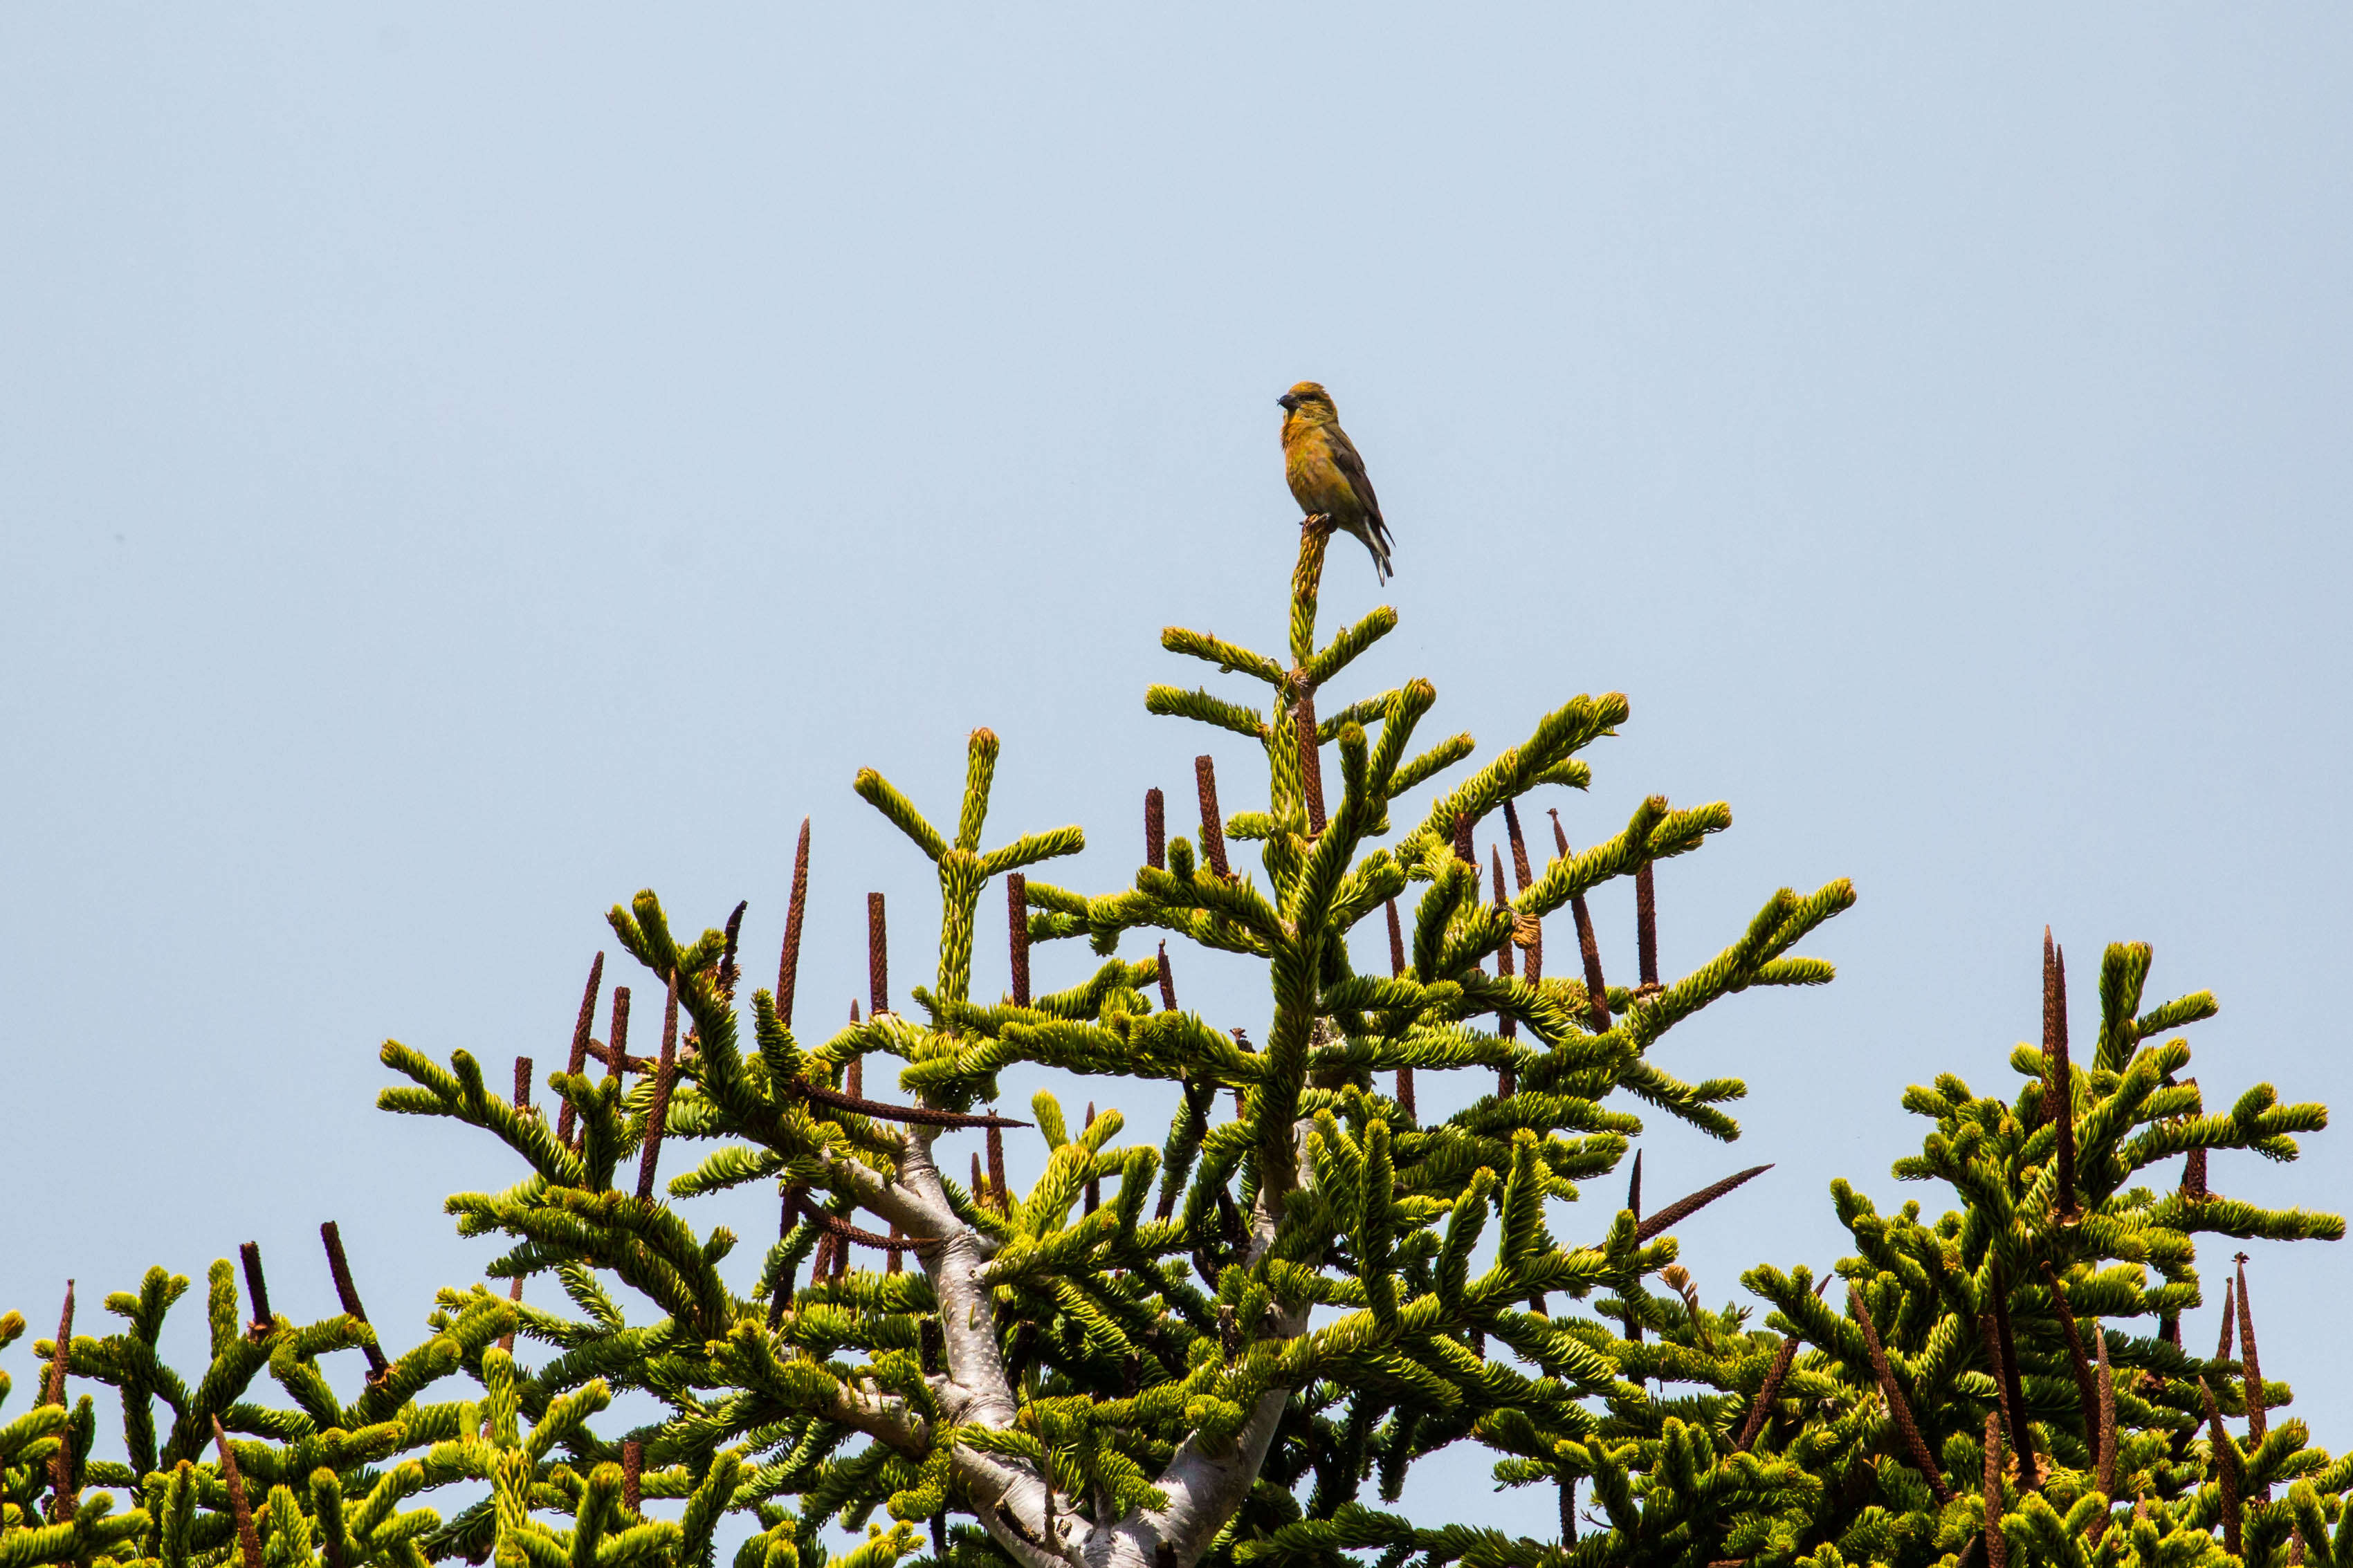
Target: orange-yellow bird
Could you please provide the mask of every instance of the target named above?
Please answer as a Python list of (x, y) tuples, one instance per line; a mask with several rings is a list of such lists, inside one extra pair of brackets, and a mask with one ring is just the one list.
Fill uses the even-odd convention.
[(1290, 490), (1307, 515), (1359, 538), (1371, 554), (1380, 581), (1386, 582), (1391, 573), (1390, 539), (1381, 510), (1360, 456), (1339, 424), (1332, 399), (1321, 384), (1302, 381), (1277, 400), (1286, 413), (1281, 432)]

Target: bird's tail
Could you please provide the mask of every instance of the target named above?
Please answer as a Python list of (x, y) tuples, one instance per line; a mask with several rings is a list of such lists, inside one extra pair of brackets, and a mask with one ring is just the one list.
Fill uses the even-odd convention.
[(1385, 584), (1393, 574), (1391, 556), (1391, 541), (1384, 521), (1377, 516), (1368, 520), (1369, 526), (1364, 538), (1376, 566), (1377, 581)]

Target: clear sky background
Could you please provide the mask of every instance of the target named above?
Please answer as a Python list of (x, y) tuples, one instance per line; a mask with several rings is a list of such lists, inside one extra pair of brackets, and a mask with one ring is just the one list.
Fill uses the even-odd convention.
[[(314, 1228), (338, 1218), (372, 1313), (407, 1343), (438, 1286), (471, 1282), (494, 1248), (454, 1237), (441, 1198), (515, 1178), (485, 1139), (374, 1110), (381, 1040), (558, 1066), (590, 954), (628, 977), (601, 911), (648, 885), (693, 930), (745, 899), (751, 973), (773, 964), (797, 823), (816, 820), (804, 1026), (863, 994), (863, 895), (890, 895), (899, 990), (928, 971), (936, 899), (923, 862), (849, 790), (866, 763), (948, 816), (973, 725), (1004, 737), (993, 837), (1077, 821), (1093, 847), (1049, 875), (1101, 892), (1131, 876), (1146, 786), (1183, 792), (1204, 731), (1142, 711), (1146, 683), (1218, 678), (1158, 649), (1170, 622), (1278, 648), (1296, 513), (1282, 483), (1273, 396), (1303, 376), (1331, 386), (1393, 521), (1398, 576), (1384, 594), (1352, 542), (1335, 542), (1324, 604), (1334, 625), (1388, 598), (1403, 623), (1355, 672), (1365, 691), (1425, 674), (1441, 692), (1430, 729), (1507, 745), (1568, 695), (1624, 689), (1634, 717), (1558, 807), (1580, 845), (1613, 833), (1642, 795), (1732, 802), (1736, 827), (1660, 874), (1668, 968), (1712, 955), (1774, 888), (1852, 877), (1861, 902), (1806, 946), (1841, 966), (1831, 989), (1735, 997), (1661, 1047), (1671, 1071), (1748, 1079), (1736, 1147), (1658, 1126), (1644, 1142), (1654, 1202), (1759, 1160), (1777, 1169), (1679, 1232), (1711, 1303), (1757, 1261), (1825, 1267), (1843, 1253), (1826, 1184), (1945, 1203), (1887, 1174), (1925, 1130), (1896, 1100), (1943, 1069), (2008, 1092), (2010, 1047), (2036, 1036), (2042, 927), (2069, 948), (2084, 1038), (2104, 942), (2154, 942), (2153, 999), (2211, 986), (2223, 1013), (2190, 1036), (2215, 1102), (2255, 1081), (2353, 1110), (2339, 985), (2348, 943), (2347, 513), (2353, 489), (2353, 17), (2340, 7), (1213, 9), (156, 8), (61, 5), (0, 12), (0, 1052), (11, 1196), (0, 1223), (0, 1302), (47, 1325), (68, 1274), (95, 1298), (261, 1242), (281, 1310), (333, 1310)], [(2263, 1362), (2333, 1448), (2353, 1444), (2353, 1367), (2335, 1348), (2353, 1248), (2253, 1246)], [(2353, 1131), (2331, 1131), (2289, 1168), (2218, 1157), (2220, 1192), (2353, 1208)], [(1415, 1487), (1419, 1512), (1550, 1532), (1549, 1495), (1493, 1497), (1471, 1458)], [(1178, 952), (1179, 994), (1220, 1023), (1263, 1026), (1253, 972)], [(1630, 895), (1598, 900), (1612, 974), (1631, 972)], [(1071, 1081), (1064, 1101), (1125, 1102), (1157, 1142), (1162, 1101)], [(1005, 984), (1002, 927), (984, 921), (976, 985)], [(774, 1199), (702, 1206), (764, 1239)], [(1233, 809), (1254, 795), (1232, 738), (1215, 742)], [(1090, 966), (1069, 946), (1039, 954), (1041, 985)], [(1604, 1214), (1555, 1211), (1564, 1237), (1599, 1232)]]

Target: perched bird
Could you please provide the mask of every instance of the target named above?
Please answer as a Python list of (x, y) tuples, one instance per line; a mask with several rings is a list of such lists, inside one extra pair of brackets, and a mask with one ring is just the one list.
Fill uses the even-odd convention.
[(1323, 385), (1302, 381), (1277, 400), (1286, 412), (1282, 429), (1287, 479), (1294, 498), (1309, 516), (1357, 537), (1370, 552), (1380, 580), (1386, 582), (1391, 572), (1389, 534), (1360, 456), (1338, 423), (1334, 404)]

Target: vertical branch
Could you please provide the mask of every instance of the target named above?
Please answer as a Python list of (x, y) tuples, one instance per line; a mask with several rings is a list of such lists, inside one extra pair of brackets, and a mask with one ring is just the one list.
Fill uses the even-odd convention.
[[(1387, 901), (1386, 911), (1393, 977), (1403, 977), (1407, 968), (1406, 952), (1397, 900), (1393, 897)], [(1409, 1124), (1418, 1125), (1413, 1073), (1411, 1066), (1401, 1066), (1397, 1069), (1396, 1098), (1399, 1108)]]
[(655, 1176), (674, 1079), (677, 1039), (677, 979), (674, 965), (668, 984), (662, 1040), (642, 1148), (637, 1195), (640, 1203), (653, 1200)]
[(2116, 1479), (2117, 1455), (2114, 1378), (2104, 1331), (2095, 1332), (2097, 1387), (2096, 1474), (2095, 1483), (2102, 1495), (2114, 1501)]
[(607, 1064), (608, 1079), (624, 1079), (628, 1059), (627, 1052), (631, 992), (629, 987), (617, 986), (614, 992), (608, 1030)]
[(622, 1450), (623, 1487), (623, 1506), (626, 1512), (633, 1517), (640, 1514), (642, 1499), (641, 1489), (644, 1447), (641, 1439), (624, 1440)]
[[(61, 1406), (68, 1405), (66, 1387), (70, 1360), (69, 1352), (75, 1312), (75, 1282), (69, 1279), (65, 1291), (61, 1317), (45, 1381), (42, 1404)], [(62, 1523), (74, 1518), (78, 1490), (74, 1483), (72, 1459), (73, 1439), (69, 1430), (60, 1436), (49, 1465), (52, 1497), (49, 1517), (53, 1523)]]
[(1015, 1005), (1026, 1008), (1030, 1005), (1030, 983), (1029, 942), (1026, 894), (1026, 876), (1016, 870), (1006, 877), (1011, 978), (1011, 1000)]
[[(1507, 798), (1504, 805), (1504, 812), (1509, 841), (1513, 850), (1513, 865), (1515, 891), (1525, 893), (1533, 883), (1532, 866), (1514, 803)], [(1544, 947), (1541, 920), (1531, 920), (1527, 938), (1523, 943), (1525, 953), (1524, 971), (1525, 981), (1533, 988), (1540, 983), (1543, 971)]]
[[(1610, 1015), (1592, 920), (1582, 894), (1572, 896), (1571, 909), (1578, 938), (1588, 994), (1588, 1026), (1594, 1034), (1607, 1033), (1610, 1026)], [(1559, 858), (1569, 858), (1569, 845), (1556, 810), (1549, 810)]]
[(2069, 1353), (2071, 1370), (2078, 1390), (2087, 1441), (2096, 1455), (2099, 1426), (2099, 1399), (2096, 1384), (2063, 1282), (2060, 1280), (2048, 1260), (2041, 1264), (2042, 1278), (2050, 1294)]
[(723, 995), (733, 1000), (740, 975), (738, 961), (739, 943), (742, 921), (748, 908), (748, 900), (740, 900), (731, 913), (724, 929), (724, 944), (717, 975), (718, 988)]
[(1750, 1407), (1735, 1444), (1736, 1451), (1746, 1452), (1760, 1434), (1798, 1352), (1801, 1341), (1794, 1334), (1784, 1339)]
[(1157, 983), (1164, 1012), (1177, 1011), (1172, 969), (1166, 950), (1166, 943), (1164, 940), (1159, 942), (1156, 956)]
[(867, 921), (870, 1016), (879, 1018), (889, 1010), (887, 936), (884, 894), (872, 890), (867, 897)]
[[(1099, 1175), (1092, 1173), (1088, 1176), (1084, 1188), (1083, 1213), (1091, 1215), (1099, 1209), (1101, 1201), (1101, 1184)], [(1086, 1110), (1086, 1126), (1091, 1129), (1096, 1121), (1097, 1113), (1094, 1102), (1089, 1101)]]
[(2235, 1254), (2237, 1306), (2236, 1311), (2243, 1365), (2244, 1387), (2250, 1447), (2260, 1445), (2266, 1435), (2267, 1426), (2262, 1378), (2244, 1266), (2248, 1259), (2248, 1254)]
[[(518, 1056), (515, 1060), (512, 1102), (518, 1113), (529, 1114), (532, 1110), (531, 1093), (533, 1063), (531, 1058)], [(511, 1280), (509, 1297), (510, 1302), (520, 1302), (522, 1294), (523, 1278), (519, 1274)], [(500, 1349), (512, 1355), (516, 1335), (511, 1328), (500, 1340)], [(738, 905), (739, 917), (744, 906)]]
[(1165, 799), (1161, 789), (1155, 787), (1146, 791), (1145, 806), (1145, 859), (1147, 865), (1156, 869), (1166, 869), (1166, 844)]
[[(1631, 1166), (1626, 1205), (1639, 1229), (1642, 1215), (1642, 1152), (1638, 1148)], [(1626, 1312), (1626, 1336), (1630, 1342), (1641, 1342), (1643, 1338), (1643, 1328), (1639, 1317), (1636, 1300), (1641, 1292), (1639, 1278), (1630, 1281), (1624, 1291)]]
[[(368, 1320), (352, 1277), (336, 1222), (329, 1221), (321, 1226), (321, 1236), (327, 1256), (332, 1282), (344, 1314), (359, 1323), (365, 1324)], [(388, 1372), (389, 1363), (379, 1345), (372, 1340), (363, 1347), (369, 1367), (369, 1379), (372, 1383)]]
[(2209, 1425), (2212, 1463), (2219, 1494), (2225, 1550), (2234, 1556), (2242, 1555), (2241, 1458), (2223, 1425), (2213, 1394), (2203, 1378), (2197, 1380)]
[(799, 833), (785, 931), (780, 954), (776, 1005), (778, 1020), (788, 1031), (791, 1027), (797, 971), (806, 914), (810, 841), (810, 818), (805, 817)]
[(216, 1414), (212, 1420), (221, 1475), (229, 1495), (238, 1544), (244, 1568), (263, 1568), (262, 1547), (238, 1468), (226, 1432)]
[[(1509, 912), (1510, 900), (1505, 885), (1500, 852), (1491, 847), (1492, 869), (1492, 894), (1494, 905), (1499, 910)], [(1497, 952), (1497, 973), (1500, 979), (1514, 978), (1514, 942), (1508, 935)], [(1516, 1038), (1516, 1021), (1512, 1015), (1498, 1009), (1498, 1033), (1504, 1039)]]
[(1571, 898), (1571, 910), (1579, 942), (1588, 996), (1588, 1026), (1596, 1035), (1607, 1033), (1610, 1026), (1610, 1010), (1593, 923), (1583, 895), (1578, 893)]
[(274, 1320), (270, 1310), (258, 1243), (249, 1241), (240, 1247), (240, 1258), (251, 1308), (252, 1316), (248, 1328), (248, 1338), (259, 1342), (271, 1331)]
[(1985, 1550), (1989, 1568), (2006, 1568), (2007, 1542), (2000, 1522), (2005, 1511), (2002, 1484), (2002, 1436), (2000, 1419), (1993, 1412), (1988, 1412), (1984, 1436), (1982, 1487)]
[(1475, 851), (1472, 839), (1474, 823), (1469, 814), (1458, 813), (1453, 819), (1451, 847), (1454, 858), (1476, 870)]
[(1850, 1286), (1850, 1305), (1863, 1333), (1871, 1365), (1891, 1415), (1915, 1467), (1922, 1473), (1940, 1506), (1951, 1500), (1953, 1495), (1916, 1426), (1882, 1345), (1878, 1331), (1866, 1306), (1860, 1286)]
[[(604, 954), (600, 950), (594, 959), (578, 1013), (567, 1058), (566, 1073), (575, 1079), (582, 1076), (586, 1069), (595, 1008), (600, 994)], [(576, 1114), (575, 1108), (567, 1097), (558, 1114), (557, 1141), (568, 1147), (572, 1142)]]
[[(795, 1264), (787, 1258), (773, 1290), (768, 1309), (767, 1326), (772, 1333), (781, 1326), (784, 1311), (793, 1296)], [(798, 1221), (806, 1188), (802, 1183), (785, 1184), (780, 1201), (779, 1243), (788, 1238)]]
[(2026, 1407), (2007, 1300), (2007, 1286), (2001, 1268), (1997, 1262), (1990, 1270), (1987, 1320), (1990, 1326), (1989, 1345), (1995, 1375), (2000, 1384), (2010, 1439), (2019, 1459), (2022, 1487), (2031, 1488), (2033, 1481), (2031, 1435), (2027, 1426)]
[(1320, 771), (1320, 747), (1317, 721), (1313, 695), (1301, 677), (1293, 718), (1296, 734), (1302, 788), (1310, 836), (1320, 837), (1326, 828), (1326, 816)]
[(986, 1142), (988, 1166), (987, 1173), (991, 1198), (998, 1213), (1009, 1216), (1009, 1194), (1006, 1176), (1002, 1130), (993, 1123), (987, 1130)]
[[(1505, 887), (1500, 852), (1491, 847), (1493, 896), (1496, 907), (1508, 914), (1511, 903)], [(1508, 933), (1497, 952), (1497, 973), (1499, 979), (1511, 980), (1514, 974), (1514, 938)], [(1511, 1099), (1516, 1092), (1515, 1072), (1512, 1064), (1508, 1060), (1498, 1067), (1498, 1098)], [(1516, 1038), (1516, 1020), (1511, 1013), (1498, 1008), (1498, 1037), (1507, 1041)]]
[(1202, 857), (1212, 874), (1223, 880), (1229, 879), (1225, 841), (1218, 799), (1213, 760), (1208, 753), (1196, 758), (1196, 777), (1201, 819), (1200, 826)]
[(1661, 987), (1657, 953), (1655, 895), (1653, 863), (1646, 858), (1636, 870), (1637, 942), (1639, 973), (1639, 989), (1646, 994)]
[(2058, 1215), (2063, 1222), (2073, 1219), (2079, 1210), (2074, 1193), (2074, 1147), (2072, 1082), (2067, 1028), (2063, 951), (2056, 947), (2046, 925), (2044, 951), (2043, 1019), (2043, 1050), (2046, 1069), (2045, 1112), (2056, 1121), (2056, 1183), (2058, 1190)]

